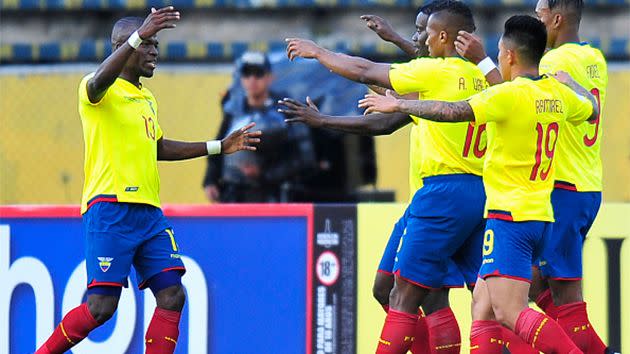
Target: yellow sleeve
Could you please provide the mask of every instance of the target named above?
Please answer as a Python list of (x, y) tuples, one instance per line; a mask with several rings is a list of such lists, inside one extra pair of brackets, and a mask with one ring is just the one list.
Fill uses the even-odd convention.
[(437, 60), (430, 58), (418, 58), (405, 63), (399, 63), (391, 65), (389, 73), (389, 79), (393, 89), (399, 94), (403, 95), (414, 92), (422, 93), (427, 90), (427, 86), (431, 84), (431, 80), (435, 81), (438, 76), (435, 76)]
[(557, 65), (556, 64), (556, 59), (555, 52), (549, 52), (543, 56), (539, 64), (539, 71), (541, 75), (549, 73), (553, 74), (559, 70)]
[(562, 84), (563, 88), (565, 91), (564, 106), (567, 110), (567, 121), (568, 121), (576, 125), (578, 125), (588, 119), (592, 115), (594, 107), (593, 106), (591, 100), (583, 96), (576, 93), (576, 92)]
[(478, 124), (483, 124), (489, 122), (497, 122), (502, 120), (509, 116), (513, 103), (512, 95), (510, 87), (507, 83), (493, 86), (479, 93), (472, 96), (468, 101), (473, 111), (475, 118), (475, 122)]
[(79, 96), (79, 103), (81, 104), (85, 104), (93, 106), (100, 104), (105, 96), (99, 101), (95, 103), (92, 103), (89, 99), (87, 93), (87, 82), (93, 77), (95, 73), (90, 73), (83, 78), (80, 83), (78, 92)]

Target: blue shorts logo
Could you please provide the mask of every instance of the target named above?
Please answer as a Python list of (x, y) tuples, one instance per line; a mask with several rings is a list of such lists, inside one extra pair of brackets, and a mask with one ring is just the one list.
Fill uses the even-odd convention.
[(99, 259), (99, 264), (100, 268), (103, 272), (107, 272), (109, 269), (111, 265), (111, 261), (113, 261), (113, 258), (111, 257), (97, 257), (98, 261)]

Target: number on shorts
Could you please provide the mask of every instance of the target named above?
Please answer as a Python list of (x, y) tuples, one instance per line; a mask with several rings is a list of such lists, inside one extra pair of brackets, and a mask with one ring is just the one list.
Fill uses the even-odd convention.
[(493, 230), (489, 229), (488, 231), (487, 229), (484, 235), (483, 246), (483, 255), (485, 256), (489, 255), (493, 252), (494, 244), (494, 234)]

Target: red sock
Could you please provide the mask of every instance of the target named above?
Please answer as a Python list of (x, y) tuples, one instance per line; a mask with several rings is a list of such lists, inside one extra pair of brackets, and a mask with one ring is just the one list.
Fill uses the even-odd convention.
[(51, 354), (64, 353), (84, 339), (93, 329), (99, 326), (98, 322), (92, 316), (86, 303), (83, 304), (73, 309), (65, 316), (49, 338), (37, 351), (36, 354)]
[(147, 330), (145, 338), (146, 354), (172, 354), (175, 349), (179, 333), (179, 329), (178, 329), (181, 313), (176, 311), (171, 311), (156, 307), (154, 314)]
[(429, 334), (431, 350), (430, 353), (435, 354), (457, 354), (460, 352), (461, 342), (461, 335), (457, 320), (451, 308), (450, 307), (446, 307), (435, 312), (426, 317)]
[(395, 310), (390, 308), (383, 327), (376, 352), (378, 354), (405, 354), (409, 350), (414, 339), (414, 334), (418, 321), (418, 314), (411, 314)]
[(553, 302), (552, 295), (550, 289), (546, 289), (545, 291), (540, 294), (537, 298), (535, 302), (539, 307), (542, 310), (550, 317), (555, 320), (557, 319), (558, 315), (558, 309)]
[(606, 346), (602, 341), (593, 328), (588, 318), (585, 302), (579, 302), (558, 306), (558, 323), (573, 342), (586, 354), (601, 354), (605, 352)]
[(502, 327), (497, 321), (485, 321), (477, 320), (472, 323), (470, 338), (470, 352), (477, 354), (502, 354), (503, 350)]
[(534, 349), (532, 346), (523, 341), (516, 333), (509, 329), (505, 327), (501, 327), (502, 333), (503, 341), (506, 347), (511, 353), (516, 354), (539, 354), (539, 351)]
[(520, 313), (515, 325), (514, 331), (524, 340), (538, 350), (548, 354), (582, 354), (583, 352), (575, 345), (558, 324), (558, 323), (549, 317), (530, 308), (526, 308)]
[(426, 318), (423, 312), (420, 308), (418, 314), (419, 315), (414, 334), (414, 339), (412, 344), (409, 350), (414, 354), (425, 354), (430, 353), (429, 335), (429, 330), (427, 326)]

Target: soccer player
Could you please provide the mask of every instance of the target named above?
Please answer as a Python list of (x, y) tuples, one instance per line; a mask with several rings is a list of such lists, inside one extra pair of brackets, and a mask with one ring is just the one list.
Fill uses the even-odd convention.
[(551, 234), (553, 215), (551, 201), (555, 172), (552, 164), (557, 141), (563, 133), (564, 121), (579, 124), (586, 120), (595, 122), (599, 113), (597, 102), (593, 96), (562, 71), (554, 77), (539, 76), (538, 66), (545, 50), (546, 32), (543, 22), (529, 16), (512, 16), (505, 24), (505, 31), (499, 43), (499, 66), (502, 77), (512, 80), (492, 87), (466, 101), (453, 102), (400, 100), (391, 95), (383, 96), (369, 95), (359, 103), (368, 112), (399, 112), (416, 115), (432, 121), (441, 122), (473, 121), (477, 124), (488, 124), (488, 153), (484, 165), (484, 184), (488, 198), (485, 212), (488, 219), (484, 236), (482, 265), (474, 292), (473, 323), (471, 334), (471, 348), (478, 353), (501, 353), (503, 348), (489, 339), (500, 338), (501, 330), (495, 319), (518, 334), (526, 342), (544, 353), (582, 353), (553, 319), (529, 308), (527, 300), (531, 277), (531, 262), (540, 254)]
[[(402, 238), (394, 265), (395, 283), (390, 295), (388, 313), (377, 351), (381, 353), (406, 353), (413, 341), (418, 308), (432, 289), (441, 287), (448, 268), (448, 259), (453, 258), (465, 274), (467, 283), (474, 283), (480, 259), (479, 254), (483, 225), (483, 206), (485, 197), (480, 177), (485, 146), (484, 126), (474, 127), (468, 124), (446, 125), (422, 121), (418, 136), (422, 152), (419, 176), (425, 184), (415, 195), (408, 209), (405, 234)], [(290, 60), (296, 57), (315, 58), (332, 71), (354, 81), (395, 89), (399, 94), (418, 93), (424, 98), (436, 98), (448, 100), (464, 99), (486, 87), (483, 75), (477, 67), (459, 57), (455, 51), (454, 40), (459, 29), (475, 29), (472, 14), (467, 6), (457, 1), (447, 1), (436, 7), (428, 20), (426, 41), (432, 58), (419, 58), (404, 64), (379, 64), (360, 58), (330, 52), (309, 41), (289, 38), (287, 50)], [(409, 119), (404, 114), (395, 125), (378, 116), (337, 120), (319, 115), (316, 125), (343, 127), (345, 131), (361, 133), (357, 126), (367, 127), (373, 125), (385, 131), (407, 124)], [(459, 335), (457, 343), (448, 342), (439, 347), (440, 352), (459, 352)], [(293, 110), (307, 111), (306, 107), (290, 100), (286, 104)], [(303, 115), (293, 121), (303, 121)], [(457, 209), (458, 204), (464, 212)]]
[[(589, 321), (582, 293), (582, 251), (583, 243), (600, 207), (602, 186), (602, 164), (600, 154), (601, 135), (601, 110), (605, 101), (608, 78), (606, 61), (601, 52), (584, 42), (580, 42), (579, 27), (583, 5), (583, 0), (539, 0), (536, 7), (536, 13), (547, 29), (547, 48), (551, 49), (542, 57), (539, 69), (543, 73), (565, 71), (583, 87), (589, 90), (597, 98), (600, 109), (600, 114), (594, 122), (586, 122), (576, 126), (567, 125), (558, 139), (555, 188), (551, 196), (556, 220), (553, 229), (553, 234), (536, 266), (530, 296), (550, 317), (555, 318), (578, 347), (586, 353), (604, 353), (607, 349)], [(475, 62), (485, 58), (485, 53), (478, 39), (463, 32), (462, 53)], [(538, 265), (544, 278), (538, 276)]]
[(180, 160), (220, 153), (231, 153), (241, 150), (255, 150), (255, 144), (259, 142), (260, 132), (248, 132), (253, 124), (244, 127), (223, 140), (191, 143), (165, 139), (157, 120), (157, 103), (150, 91), (140, 83), (140, 77), (152, 77), (157, 64), (158, 44), (156, 34), (163, 29), (174, 28), (181, 15), (171, 6), (152, 11), (146, 19), (131, 17), (122, 18), (114, 25), (111, 37), (114, 52), (98, 67), (96, 72), (85, 76), (79, 86), (79, 108), (85, 140), (85, 179), (81, 209), (86, 236), (87, 302), (70, 311), (63, 319), (51, 336), (38, 350), (37, 354), (64, 353), (82, 340), (94, 329), (112, 317), (116, 309), (123, 286), (127, 286), (127, 280), (132, 264), (136, 271), (140, 289), (150, 288), (155, 296), (157, 305), (146, 334), (146, 353), (173, 353), (178, 339), (180, 315), (186, 297), (180, 280), (185, 271), (173, 231), (160, 208), (157, 160)]

